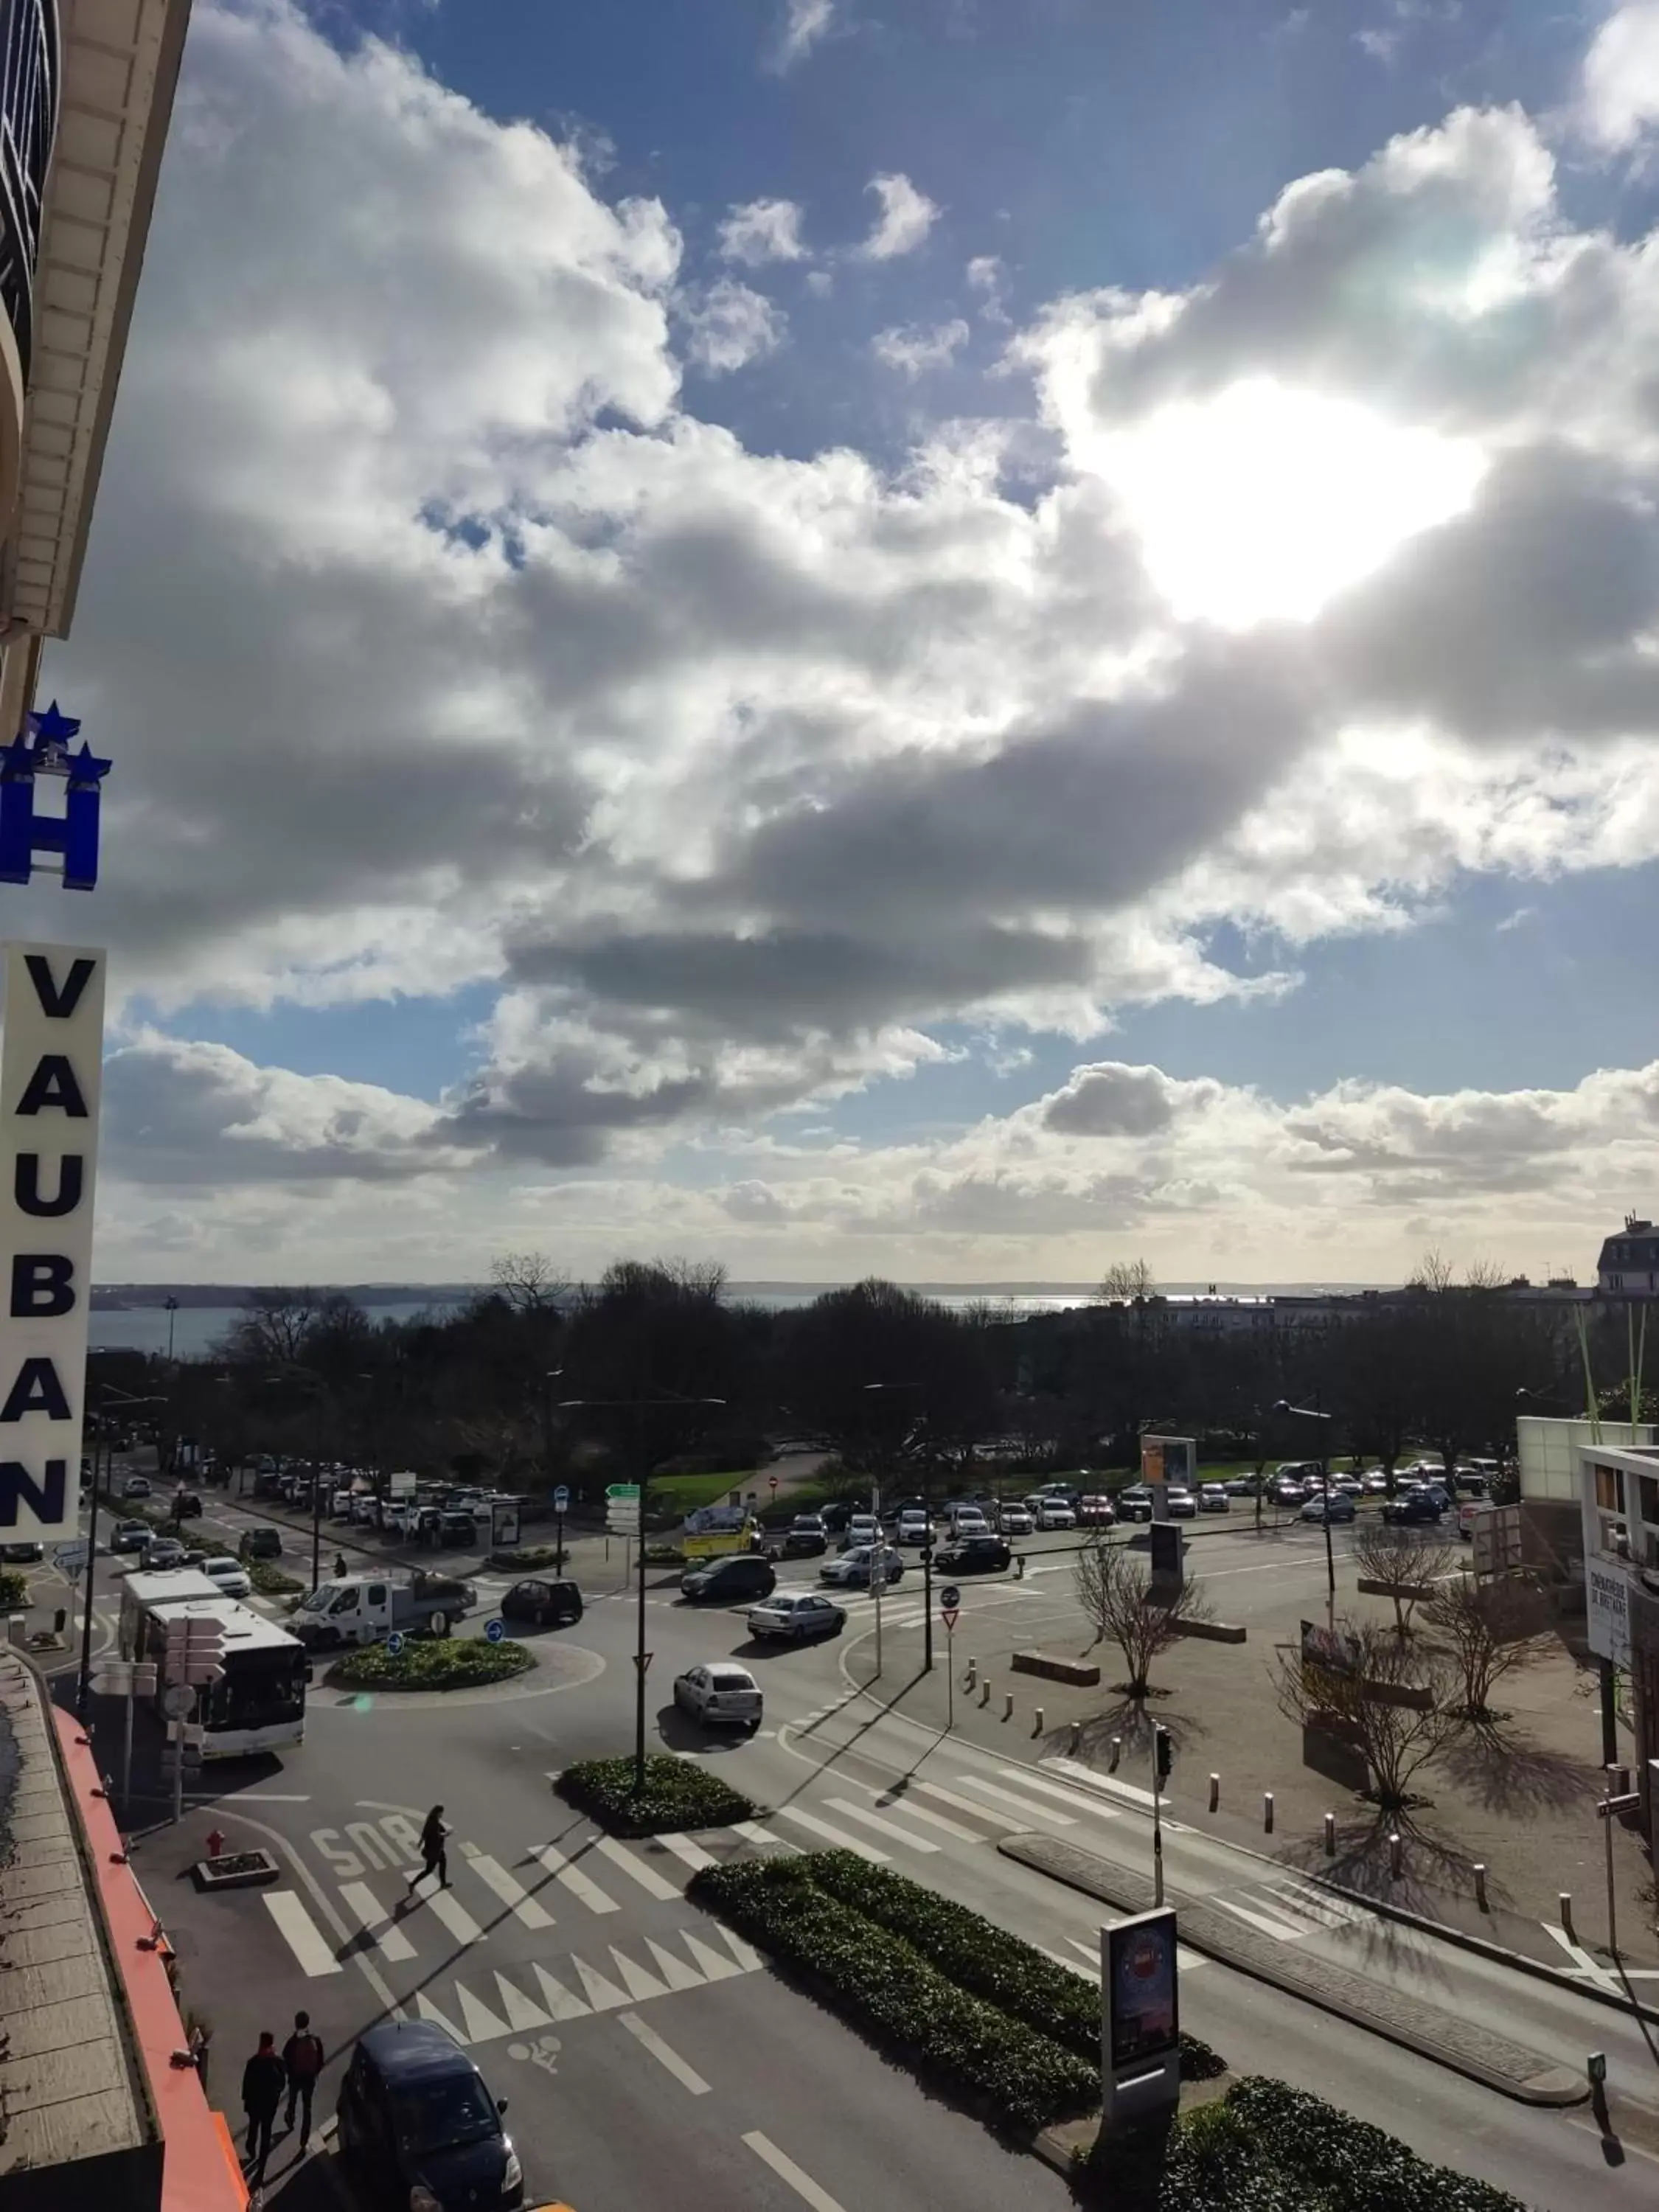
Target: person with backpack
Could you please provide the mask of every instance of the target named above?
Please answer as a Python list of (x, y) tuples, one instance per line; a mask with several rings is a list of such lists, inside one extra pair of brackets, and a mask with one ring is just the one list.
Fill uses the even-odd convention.
[(286, 2079), (283, 2063), (275, 2049), (274, 2033), (261, 2032), (257, 2052), (246, 2063), (242, 2082), (242, 2102), (248, 2123), (246, 2160), (250, 2179), (256, 2187), (263, 2184), (266, 2162), (270, 2150), (276, 2112)]
[(314, 2088), (325, 2059), (322, 2044), (310, 2028), (308, 2012), (301, 2009), (295, 2014), (294, 2031), (283, 2049), (282, 2057), (287, 2083), (286, 2128), (293, 2130), (297, 2104), (301, 2113), (300, 2148), (303, 2152), (307, 2146), (312, 2127)]
[(421, 1881), (435, 1870), (440, 1874), (441, 1888), (449, 1888), (445, 1843), (450, 1830), (442, 1818), (444, 1808), (441, 1803), (431, 1809), (420, 1833), (419, 1845), (423, 1863), (420, 1871), (408, 1878), (408, 1887), (411, 1893)]

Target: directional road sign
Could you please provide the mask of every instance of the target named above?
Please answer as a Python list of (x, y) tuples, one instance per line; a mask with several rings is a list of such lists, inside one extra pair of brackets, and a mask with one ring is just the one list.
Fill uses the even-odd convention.
[(484, 1632), (487, 1639), (493, 1644), (498, 1644), (505, 1638), (506, 1630), (503, 1621), (497, 1617), (487, 1622)]
[(386, 1647), (389, 1656), (395, 1657), (404, 1650), (405, 1639), (401, 1632), (392, 1632), (386, 1639)]
[(640, 1485), (636, 1483), (607, 1485), (605, 1494), (608, 1501), (638, 1504), (640, 1497)]
[(52, 1555), (54, 1565), (70, 1579), (75, 1579), (86, 1567), (89, 1548), (87, 1540), (82, 1539), (55, 1546)]

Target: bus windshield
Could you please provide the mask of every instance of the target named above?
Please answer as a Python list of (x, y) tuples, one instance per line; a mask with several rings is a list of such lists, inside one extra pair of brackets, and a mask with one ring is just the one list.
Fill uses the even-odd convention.
[(239, 1730), (267, 1727), (303, 1717), (307, 1662), (302, 1650), (278, 1650), (228, 1654), (223, 1677), (209, 1690), (202, 1718), (208, 1730)]

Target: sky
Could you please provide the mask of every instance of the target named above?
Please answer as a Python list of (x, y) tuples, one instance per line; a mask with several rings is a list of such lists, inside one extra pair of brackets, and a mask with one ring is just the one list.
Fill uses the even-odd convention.
[(583, 1276), (621, 1255), (718, 1257), (737, 1279), (1085, 1281), (1138, 1255), (1164, 1280), (1399, 1280), (1422, 1252), (1586, 1278), (1604, 1232), (1659, 1199), (1659, 1000), (1650, 982), (1659, 846), (1659, 7), (1369, 0), (1352, 6), (961, 0), (198, 0), (74, 629), (42, 681), (112, 759), (99, 890), (12, 893), (14, 933), (110, 945), (112, 996), (96, 1266), (104, 1280), (457, 1280), (526, 1247)]

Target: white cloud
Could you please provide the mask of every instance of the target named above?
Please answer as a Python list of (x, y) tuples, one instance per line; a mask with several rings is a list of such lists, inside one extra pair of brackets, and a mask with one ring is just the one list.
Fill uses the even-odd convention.
[(860, 258), (872, 261), (885, 261), (911, 253), (924, 245), (941, 210), (903, 173), (878, 173), (866, 188), (880, 201), (880, 212), (872, 231), (858, 251)]
[(1584, 122), (1590, 135), (1609, 148), (1622, 149), (1634, 143), (1646, 127), (1659, 118), (1659, 0), (1630, 0), (1630, 3), (1613, 9), (1593, 39), (1583, 64), (1582, 92)]
[(803, 210), (793, 200), (765, 197), (733, 207), (719, 228), (720, 251), (722, 258), (752, 268), (779, 261), (792, 262), (804, 258), (805, 249), (799, 236)]
[(927, 371), (948, 367), (969, 337), (969, 325), (959, 318), (929, 328), (917, 325), (896, 326), (880, 331), (872, 341), (872, 350), (878, 360), (913, 379)]
[(773, 67), (784, 73), (806, 57), (812, 48), (830, 31), (835, 15), (836, 0), (783, 0), (783, 12), (772, 58)]
[(721, 278), (682, 301), (678, 318), (685, 331), (687, 356), (696, 365), (712, 374), (729, 373), (777, 350), (787, 337), (787, 319), (782, 310), (752, 289), (730, 278)]
[(1006, 273), (1000, 257), (986, 254), (971, 258), (966, 264), (965, 274), (969, 286), (979, 296), (981, 303), (979, 311), (987, 321), (1006, 325), (1009, 319), (1003, 305), (1002, 289)]

